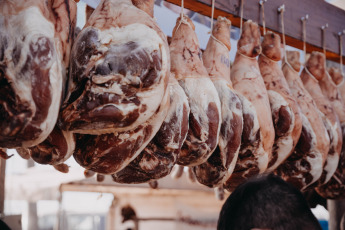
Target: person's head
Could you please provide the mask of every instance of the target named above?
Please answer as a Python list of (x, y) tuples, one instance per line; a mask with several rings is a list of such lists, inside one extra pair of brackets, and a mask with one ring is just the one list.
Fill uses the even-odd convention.
[(220, 213), (217, 230), (257, 230), (261, 229), (270, 230), (290, 230), (294, 229), (305, 230), (322, 230), (318, 221), (312, 213), (302, 193), (296, 188), (284, 181), (279, 177), (271, 174), (251, 179), (236, 188), (228, 198), (224, 204)]

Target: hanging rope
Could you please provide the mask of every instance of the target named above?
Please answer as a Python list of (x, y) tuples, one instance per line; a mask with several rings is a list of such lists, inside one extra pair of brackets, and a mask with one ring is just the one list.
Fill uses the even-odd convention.
[(179, 23), (176, 29), (177, 32), (180, 27), (182, 23), (183, 23), (189, 26), (190, 28), (191, 26), (187, 20), (185, 19), (184, 12), (184, 0), (181, 0), (181, 16), (180, 16), (181, 18)]
[(326, 25), (321, 27), (322, 31), (322, 44), (323, 52), (326, 58), (326, 44), (325, 37), (326, 39), (325, 35), (325, 31), (328, 26), (328, 22)]
[(262, 17), (263, 31), (263, 35), (267, 34), (266, 33), (265, 20), (264, 5), (264, 3), (268, 0), (260, 0), (260, 1), (259, 3), (262, 9)]
[(184, 17), (184, 0), (181, 0), (181, 17)]
[(276, 63), (280, 62), (279, 61), (273, 60), (265, 55), (262, 51), (260, 54), (260, 55), (264, 57), (270, 61)]
[(294, 70), (292, 71), (299, 75), (299, 72), (294, 69), (289, 62), (286, 61), (288, 60), (286, 60), (283, 65), (285, 64), (292, 70)]
[(240, 37), (242, 33), (243, 16), (243, 10), (244, 4), (244, 0), (241, 0), (241, 5), (240, 20)]
[(217, 42), (223, 46), (228, 50), (230, 51), (228, 47), (222, 42), (216, 38), (213, 34), (213, 28), (214, 14), (215, 0), (212, 0), (212, 5), (211, 20), (211, 31), (208, 33), (212, 34), (210, 35), (212, 39), (213, 39)]
[(340, 55), (340, 68), (342, 76), (344, 77), (343, 72), (343, 59), (342, 55), (343, 57), (342, 48), (342, 38), (343, 32), (339, 32), (339, 45), (340, 53), (339, 51)]
[(303, 65), (306, 63), (306, 53), (307, 55), (306, 50), (306, 21), (307, 21), (309, 16), (307, 14), (306, 16), (301, 18), (303, 29), (303, 43), (304, 59), (305, 59)]
[(215, 0), (212, 0), (212, 4), (211, 19), (211, 35), (213, 31), (213, 24), (214, 18), (214, 14)]
[(312, 79), (317, 82), (318, 82), (318, 81), (314, 75), (310, 72), (306, 66), (305, 65), (304, 70), (305, 70), (307, 74), (309, 74)]
[(285, 35), (284, 18), (284, 15), (285, 7), (283, 4), (282, 6), (278, 8), (278, 12), (280, 13), (281, 17), (282, 36), (283, 40), (283, 44), (284, 60), (284, 64), (288, 65), (288, 67), (296, 73), (298, 74), (298, 73), (291, 65), (288, 61), (287, 58), (286, 46)]
[(285, 5), (283, 5), (278, 8), (278, 12), (280, 13), (281, 19), (282, 34), (283, 42), (283, 47), (284, 57), (284, 61), (287, 62), (286, 51), (286, 45), (285, 36), (284, 21), (284, 17)]
[[(250, 57), (240, 52), (239, 48), (237, 51), (237, 53), (244, 57), (249, 59), (256, 60), (256, 57)], [(260, 52), (260, 54), (261, 54), (261, 53)]]

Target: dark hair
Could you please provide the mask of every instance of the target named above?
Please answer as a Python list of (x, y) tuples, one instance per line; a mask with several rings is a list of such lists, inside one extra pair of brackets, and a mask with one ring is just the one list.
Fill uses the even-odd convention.
[(294, 229), (305, 230), (322, 230), (318, 221), (312, 213), (305, 199), (300, 191), (277, 176), (270, 174), (251, 179), (236, 188), (228, 198), (224, 204), (220, 213), (217, 230), (250, 230), (254, 228), (277, 230), (290, 230)]
[(2, 220), (0, 218), (0, 229), (3, 230), (11, 230), (7, 224)]

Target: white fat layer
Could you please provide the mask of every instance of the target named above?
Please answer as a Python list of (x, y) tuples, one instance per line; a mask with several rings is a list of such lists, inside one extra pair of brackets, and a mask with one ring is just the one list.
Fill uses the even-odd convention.
[[(144, 149), (156, 134), (158, 131), (167, 114), (169, 105), (170, 98), (169, 96), (169, 92), (167, 91), (164, 96), (162, 102), (160, 109), (147, 121), (145, 122), (148, 124), (143, 124), (144, 126), (147, 125), (151, 125), (152, 127), (152, 132), (150, 138), (147, 138), (147, 140), (143, 142), (139, 148), (135, 150), (135, 155), (134, 153), (132, 157), (124, 159), (122, 164), (121, 167), (119, 167), (115, 173), (121, 170), (125, 167), (139, 155)], [(134, 141), (141, 136), (144, 135), (143, 130), (142, 128), (141, 131), (135, 133), (131, 132), (127, 132), (122, 134), (120, 133), (118, 137), (124, 141), (128, 141), (126, 140), (130, 139)], [(134, 150), (129, 150), (132, 151)]]
[[(328, 122), (325, 123), (324, 121), (327, 121), (328, 119), (316, 106), (315, 104), (315, 107), (317, 111), (317, 112), (321, 118), (323, 123), (323, 125), (329, 125), (328, 124)], [(328, 144), (329, 142), (330, 144), (330, 139), (329, 135), (327, 131), (327, 128), (324, 126), (325, 127), (324, 130), (324, 136), (326, 139)], [(324, 163), (326, 159), (324, 156)]]
[[(221, 106), (222, 126), (225, 121), (228, 126), (228, 121), (233, 119), (233, 113), (242, 118), (241, 131), (243, 128), (243, 118), (242, 109), (236, 107), (236, 101), (232, 101), (232, 97), (235, 93), (229, 86), (227, 81), (223, 79), (219, 78), (214, 78), (213, 82), (217, 90), (221, 102)], [(234, 170), (237, 161), (240, 148), (240, 142), (239, 144), (230, 165), (225, 165), (227, 158), (226, 154), (228, 147), (228, 136), (223, 136), (220, 132), (219, 139), (219, 143), (218, 143), (221, 153), (222, 162), (224, 167), (228, 168), (227, 172), (222, 179), (219, 184), (220, 185), (229, 179)], [(227, 128), (231, 129), (231, 125)]]
[[(256, 137), (256, 133), (260, 131), (260, 127), (258, 117), (256, 110), (254, 106), (247, 98), (242, 95), (238, 93), (237, 94), (242, 103), (243, 114), (249, 114), (253, 115), (254, 118), (253, 123), (253, 129), (251, 130), (250, 137), (250, 141), (252, 142), (254, 141)], [(258, 147), (253, 147), (249, 146), (245, 149), (241, 149), (241, 152), (245, 152), (247, 149), (254, 153), (255, 153), (255, 157), (253, 164), (257, 165), (260, 171), (260, 173), (262, 173), (267, 169), (268, 161), (268, 153), (264, 150), (261, 137), (257, 146)], [(236, 162), (240, 164), (245, 164), (248, 160), (243, 160), (243, 162)], [(244, 173), (244, 177), (246, 174), (248, 173)], [(253, 161), (251, 158), (250, 161)]]
[[(93, 29), (98, 31), (100, 43), (102, 44), (100, 50), (104, 53), (108, 51), (109, 47), (113, 44), (120, 45), (124, 45), (129, 42), (134, 42), (138, 44), (138, 49), (143, 49), (149, 54), (155, 51), (160, 51), (162, 60), (161, 72), (160, 70), (157, 75), (163, 75), (158, 83), (153, 85), (151, 88), (144, 91), (139, 91), (136, 95), (140, 100), (142, 106), (146, 105), (146, 111), (140, 114), (139, 118), (131, 125), (123, 128), (110, 129), (109, 131), (114, 131), (119, 132), (135, 128), (150, 118), (154, 114), (161, 103), (166, 90), (164, 80), (169, 65), (168, 60), (169, 60), (168, 55), (169, 55), (164, 47), (164, 43), (163, 41), (156, 31), (145, 25), (139, 23), (135, 23), (122, 27), (116, 27), (105, 30), (101, 30), (94, 28)], [(108, 88), (93, 86), (90, 91), (96, 94), (110, 93), (125, 96), (119, 85), (126, 84), (133, 82), (140, 81), (139, 77), (131, 76), (131, 72), (126, 75), (120, 83), (115, 83)], [(116, 104), (117, 108), (121, 110), (124, 115), (127, 114), (138, 108), (133, 104)], [(105, 61), (103, 58), (93, 57), (93, 58), (98, 59), (96, 63)], [(105, 78), (100, 80), (106, 80)]]
[[(308, 184), (305, 182), (305, 178), (301, 178), (302, 176), (301, 174), (297, 176), (296, 177), (296, 178), (300, 177), (302, 181), (304, 181), (305, 187), (304, 185), (303, 189), (317, 181), (320, 177), (322, 173), (324, 164), (323, 155), (317, 148), (317, 137), (307, 117), (303, 114), (302, 115), (302, 123), (307, 132), (311, 135), (311, 148), (310, 152), (305, 158), (306, 161), (310, 164), (311, 168), (312, 169), (308, 172), (312, 175), (313, 180)], [(306, 172), (306, 168), (305, 170), (303, 166), (301, 166), (301, 161), (296, 162), (298, 165), (298, 169), (301, 169), (301, 171)]]
[[(341, 154), (336, 152), (333, 154), (335, 155), (327, 154), (326, 164), (325, 162), (324, 172), (326, 172), (326, 177), (324, 181), (320, 181), (322, 184), (327, 183), (332, 176), (335, 172), (337, 168), (339, 161), (339, 154)], [(338, 149), (337, 146), (339, 141), (338, 141), (340, 137), (338, 136), (337, 127), (338, 129), (337, 123), (334, 123), (332, 126), (332, 122), (328, 119), (324, 119), (326, 120), (324, 121), (326, 129), (330, 132), (333, 138), (331, 143), (330, 144), (330, 149), (334, 149), (335, 152)]]
[(282, 106), (286, 106), (290, 117), (291, 117), (291, 123), (289, 129), (286, 133), (287, 134), (277, 139), (275, 139), (275, 144), (278, 148), (277, 152), (277, 160), (272, 166), (267, 169), (267, 172), (271, 172), (277, 168), (291, 153), (292, 152), (294, 147), (293, 143), (292, 132), (294, 128), (295, 121), (295, 117), (293, 112), (289, 106), (288, 102), (277, 92), (272, 90), (267, 90), (268, 94), (272, 113), (275, 111), (279, 111), (279, 110)]
[(311, 166), (310, 174), (312, 175), (313, 180), (308, 184), (304, 187), (301, 189), (303, 190), (308, 186), (311, 184), (312, 184), (318, 180), (321, 177), (323, 169), (323, 158), (321, 153), (316, 151), (311, 153), (314, 157), (307, 156), (306, 159), (306, 160)]
[[(39, 143), (44, 141), (52, 131), (56, 123), (59, 112), (60, 104), (61, 100), (62, 86), (62, 75), (61, 77), (62, 69), (60, 64), (59, 66), (57, 62), (55, 62), (51, 68), (49, 72), (51, 94), (52, 98), (51, 105), (49, 108), (47, 117), (45, 121), (41, 123), (40, 128), (43, 132), (41, 133), (40, 138), (35, 142)], [(22, 144), (24, 145), (27, 143), (25, 142)], [(33, 142), (29, 145), (34, 144)]]
[[(116, 169), (116, 171), (109, 172), (106, 174), (113, 174), (118, 172), (124, 168), (132, 161), (142, 152), (158, 131), (161, 125), (167, 114), (169, 106), (170, 98), (167, 90), (163, 98), (162, 103), (159, 110), (148, 120), (136, 131), (129, 131), (116, 133), (113, 135), (117, 135), (117, 139), (120, 139), (119, 146), (124, 142), (130, 141), (135, 142), (138, 138), (142, 138), (145, 134), (144, 132), (146, 127), (149, 125), (151, 126), (151, 132), (150, 136), (145, 138), (138, 146), (141, 146), (134, 150), (132, 146), (128, 145), (125, 151), (132, 153), (127, 155), (131, 155), (131, 157), (124, 157), (120, 165)], [(112, 152), (116, 151), (116, 146), (111, 146), (110, 144), (109, 148), (101, 152), (101, 153), (98, 157), (104, 156)], [(94, 163), (100, 160), (98, 158)], [(124, 156), (126, 155), (123, 153), (122, 154)]]
[(329, 155), (328, 154), (326, 165), (323, 170), (327, 172), (325, 180), (323, 182), (324, 184), (328, 182), (331, 178), (335, 172), (337, 168), (339, 161), (339, 155), (335, 154), (333, 156)]
[[(0, 24), (2, 28), (5, 28), (6, 34), (9, 43), (5, 51), (5, 60), (7, 67), (6, 73), (9, 78), (9, 81), (12, 87), (15, 91), (16, 96), (23, 102), (27, 102), (34, 115), (36, 112), (36, 106), (33, 100), (32, 94), (31, 77), (34, 73), (30, 69), (26, 72), (22, 74), (20, 72), (25, 64), (28, 55), (30, 55), (30, 42), (36, 43), (39, 37), (45, 37), (54, 42), (53, 46), (55, 47), (59, 44), (58, 40), (54, 38), (55, 32), (54, 25), (43, 16), (39, 8), (34, 6), (21, 11), (18, 15), (6, 16), (6, 20), (3, 15), (0, 15)], [(55, 48), (54, 50), (58, 57), (51, 57), (51, 61), (47, 65), (50, 69), (49, 76), (51, 87), (51, 92), (52, 100), (46, 120), (39, 125), (42, 132), (37, 139), (23, 142), (21, 147), (30, 147), (36, 145), (45, 140), (53, 129), (56, 122), (60, 105), (62, 86), (62, 70), (61, 55)], [(12, 60), (12, 54), (16, 45), (21, 45), (21, 55), (18, 63), (15, 66)]]
[(65, 156), (61, 161), (56, 163), (57, 164), (63, 163), (64, 162), (70, 158), (74, 152), (75, 148), (75, 141), (74, 134), (72, 132), (64, 131), (62, 129), (62, 133), (64, 137), (66, 142), (67, 142), (67, 152)]
[(288, 103), (281, 94), (273, 90), (267, 90), (269, 98), (271, 109), (272, 111), (276, 111), (280, 109), (283, 105), (284, 106), (288, 107), (289, 105)]
[[(216, 89), (214, 85), (209, 77), (197, 76), (188, 76), (179, 82), (185, 93), (188, 99), (190, 107), (190, 113), (192, 113), (195, 119), (201, 127), (201, 133), (200, 137), (201, 142), (206, 142), (208, 138), (209, 134), (209, 119), (207, 113), (208, 107), (210, 103), (215, 103), (219, 116), (219, 121), (221, 121), (221, 106), (219, 97)], [(187, 166), (195, 166), (205, 162), (215, 149), (217, 145), (215, 145), (213, 149), (207, 149), (201, 158), (195, 162), (191, 163), (191, 164)], [(219, 122), (217, 129), (217, 136), (216, 138), (218, 143), (221, 122)], [(191, 137), (191, 143), (198, 142), (193, 135)], [(183, 83), (180, 82), (183, 81)]]
[[(168, 143), (165, 147), (165, 149), (169, 150), (173, 150), (178, 149), (181, 147), (179, 145), (185, 141), (187, 134), (183, 137), (181, 137), (181, 131), (184, 118), (183, 115), (184, 106), (186, 106), (188, 115), (190, 112), (187, 96), (185, 94), (183, 90), (179, 84), (169, 84), (169, 88), (171, 101), (169, 110), (164, 122), (172, 125), (166, 126), (163, 127), (167, 128), (171, 128), (171, 130), (166, 130), (163, 132), (173, 132), (177, 131), (179, 134), (179, 138), (177, 138), (178, 142), (173, 141), (176, 138), (171, 138)], [(176, 122), (174, 124), (170, 124), (172, 119), (176, 119)], [(189, 126), (188, 122), (187, 125)], [(174, 135), (176, 135), (175, 132)]]

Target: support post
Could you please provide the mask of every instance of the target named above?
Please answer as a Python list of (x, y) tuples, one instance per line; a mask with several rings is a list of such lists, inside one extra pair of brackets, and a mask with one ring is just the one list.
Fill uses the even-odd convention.
[(0, 216), (3, 216), (4, 214), (4, 209), (5, 191), (5, 176), (6, 164), (6, 160), (2, 158), (0, 158)]
[(327, 203), (330, 219), (329, 220), (329, 230), (345, 230), (344, 221), (345, 220), (342, 221), (343, 216), (344, 218), (345, 212), (345, 200), (328, 200)]
[(115, 221), (116, 215), (116, 209), (118, 205), (119, 201), (117, 197), (114, 196), (111, 206), (110, 205), (107, 217), (107, 224), (106, 229), (109, 230), (115, 230), (115, 225), (116, 225)]

